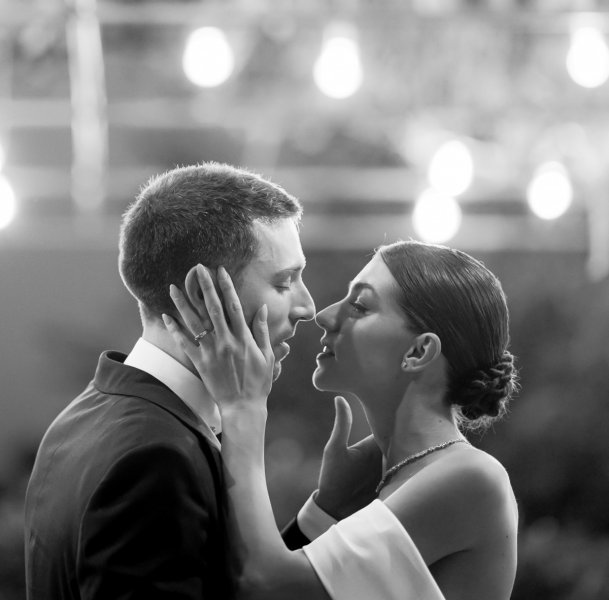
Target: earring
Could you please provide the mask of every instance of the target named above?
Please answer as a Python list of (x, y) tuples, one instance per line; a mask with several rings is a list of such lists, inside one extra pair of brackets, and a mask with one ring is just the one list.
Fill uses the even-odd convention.
[(405, 369), (409, 367), (410, 366), (412, 361), (409, 359), (404, 358), (401, 365), (402, 369)]

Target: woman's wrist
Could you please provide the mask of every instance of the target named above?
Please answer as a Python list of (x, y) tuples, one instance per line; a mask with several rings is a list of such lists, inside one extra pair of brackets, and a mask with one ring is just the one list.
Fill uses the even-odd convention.
[(267, 410), (266, 406), (254, 405), (249, 403), (247, 404), (230, 406), (221, 410), (221, 416), (223, 435), (223, 441), (227, 441), (229, 437), (232, 441), (241, 445), (244, 440), (250, 440), (260, 438), (264, 439), (264, 435), (267, 419)]
[(236, 420), (240, 421), (244, 419), (262, 419), (266, 420), (268, 413), (266, 402), (262, 402), (251, 400), (235, 403), (228, 406), (219, 407), (222, 421), (229, 420), (231, 421)]

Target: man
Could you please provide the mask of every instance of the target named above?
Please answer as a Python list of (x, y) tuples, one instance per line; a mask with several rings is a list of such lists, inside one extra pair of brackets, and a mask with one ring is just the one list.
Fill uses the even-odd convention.
[(128, 356), (113, 351), (102, 353), (93, 381), (53, 422), (42, 440), (27, 491), (25, 512), (27, 593), (29, 600), (130, 600), (230, 598), (231, 578), (225, 526), (222, 473), (217, 435), (221, 427), (217, 410), (188, 358), (175, 343), (160, 318), (163, 312), (178, 317), (168, 293), (170, 284), (189, 287), (196, 282), (184, 278), (191, 267), (199, 262), (211, 268), (224, 265), (235, 280), (248, 321), (263, 303), (268, 307), (268, 322), (276, 360), (276, 378), (298, 322), (314, 317), (314, 303), (302, 279), (304, 260), (297, 229), (302, 210), (298, 201), (279, 187), (247, 171), (212, 163), (176, 169), (151, 180), (124, 216), (121, 228), (119, 267), (124, 284), (138, 302), (144, 332)]

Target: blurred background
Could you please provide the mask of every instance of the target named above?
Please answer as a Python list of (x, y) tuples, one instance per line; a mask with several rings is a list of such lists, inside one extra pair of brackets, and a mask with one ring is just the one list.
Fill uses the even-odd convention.
[[(511, 0), (240, 0), (208, 1), (0, 0), (0, 600), (23, 600), (23, 495), (37, 446), (49, 422), (92, 378), (99, 352), (110, 348), (128, 352), (140, 332), (137, 310), (116, 273), (119, 216), (150, 176), (176, 166), (212, 159), (246, 166), (277, 182), (301, 199), (306, 210), (301, 234), (309, 265), (304, 277), (320, 309), (344, 295), (347, 283), (381, 243), (413, 238), (449, 244), (482, 259), (503, 281), (512, 316), (512, 350), (519, 358), (522, 388), (507, 419), (471, 441), (497, 457), (510, 473), (521, 511), (520, 563), (513, 599), (600, 600), (609, 596), (609, 258), (609, 0)], [(271, 398), (267, 450), (269, 485), (278, 523), (284, 525), (315, 486), (321, 453), (333, 420), (332, 396), (315, 391), (310, 382), (321, 333), (313, 323), (302, 324)], [(355, 405), (354, 441), (368, 432), (360, 409)]]

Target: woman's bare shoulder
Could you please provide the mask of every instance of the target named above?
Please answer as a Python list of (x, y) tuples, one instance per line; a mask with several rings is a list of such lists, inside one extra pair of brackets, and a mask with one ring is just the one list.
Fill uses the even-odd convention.
[(469, 496), (474, 496), (483, 500), (497, 500), (507, 495), (511, 490), (511, 485), (508, 473), (502, 464), (490, 454), (471, 446), (464, 446), (460, 451), (447, 456), (444, 461), (438, 461), (430, 465), (429, 471), (420, 473), (430, 480), (439, 479), (444, 485)]
[(432, 462), (405, 483), (385, 500), (386, 504), (396, 515), (410, 535), (428, 564), (453, 553), (472, 549), (490, 538), (516, 526), (517, 518), (516, 506), (508, 475), (501, 463), (488, 454), (472, 447), (464, 447)]

